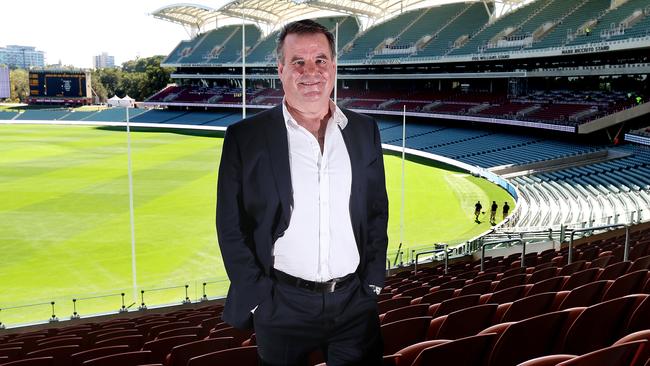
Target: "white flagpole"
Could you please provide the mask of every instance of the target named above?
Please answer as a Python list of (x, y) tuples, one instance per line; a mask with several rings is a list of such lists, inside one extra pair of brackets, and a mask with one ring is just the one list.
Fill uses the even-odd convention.
[(134, 216), (133, 182), (132, 165), (131, 137), (130, 132), (130, 128), (129, 107), (127, 104), (126, 109), (126, 118), (127, 140), (128, 170), (129, 198), (130, 225), (131, 233), (131, 244), (132, 266), (133, 296), (133, 301), (138, 303), (137, 292), (137, 283), (136, 260), (135, 239)]
[(246, 75), (245, 70), (245, 28), (244, 19), (242, 16), (242, 73), (242, 118), (246, 118), (246, 83), (245, 79)]
[(339, 23), (337, 21), (335, 29), (335, 75), (334, 96), (334, 102), (336, 105), (337, 101), (337, 87), (338, 81), (337, 77), (338, 71), (338, 27)]
[(405, 204), (405, 150), (406, 128), (406, 110), (404, 104), (403, 109), (402, 137), (402, 165), (401, 198), (401, 204), (400, 227), (400, 243), (404, 243), (404, 226)]

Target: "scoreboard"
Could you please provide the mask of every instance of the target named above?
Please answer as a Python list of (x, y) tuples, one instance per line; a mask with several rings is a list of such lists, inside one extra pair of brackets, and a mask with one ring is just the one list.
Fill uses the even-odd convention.
[(90, 96), (89, 90), (90, 78), (88, 74), (84, 72), (66, 71), (49, 71), (30, 71), (29, 76), (30, 96), (33, 97), (85, 98)]
[(82, 70), (33, 70), (29, 72), (30, 103), (39, 104), (90, 104), (92, 99), (90, 73)]

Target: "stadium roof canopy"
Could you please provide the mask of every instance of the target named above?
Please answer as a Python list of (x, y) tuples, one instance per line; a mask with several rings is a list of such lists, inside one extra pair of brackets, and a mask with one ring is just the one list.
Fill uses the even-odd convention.
[[(320, 13), (357, 15), (371, 20), (371, 23), (400, 13), (406, 10), (447, 3), (460, 2), (459, 0), (233, 0), (218, 8), (213, 8), (204, 5), (184, 3), (174, 4), (157, 9), (151, 14), (156, 18), (173, 22), (191, 28), (196, 31), (207, 28), (210, 24), (230, 23), (241, 22), (242, 19), (259, 24), (265, 25), (270, 29), (274, 29), (294, 19), (298, 19), (316, 15)], [(514, 8), (531, 0), (475, 0), (485, 3), (495, 3), (505, 9)]]

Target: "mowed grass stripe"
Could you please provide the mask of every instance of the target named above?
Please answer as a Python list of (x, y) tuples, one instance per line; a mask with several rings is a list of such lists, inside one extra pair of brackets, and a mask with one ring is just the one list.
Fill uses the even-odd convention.
[[(75, 296), (124, 292), (131, 301), (131, 261), (126, 166), (126, 135), (112, 129), (74, 128), (80, 140), (89, 142), (87, 154), (83, 150), (69, 156), (78, 158), (79, 164), (50, 157), (1, 165), (0, 176), (0, 248), (7, 258), (0, 277), (0, 308), (13, 304), (20, 304), (56, 300), (59, 315), (67, 316), (72, 312), (70, 299)], [(145, 288), (178, 285), (182, 288), (147, 293), (145, 300), (149, 306), (162, 303), (179, 302), (184, 295), (183, 284), (190, 283), (190, 297), (200, 296), (202, 280), (225, 278), (214, 227), (216, 178), (222, 143), (222, 139), (177, 132), (136, 132), (132, 133), (138, 269), (138, 283)], [(453, 171), (447, 171), (416, 161), (407, 163), (405, 246), (410, 247), (446, 240), (453, 242), (468, 239), (467, 235), (484, 231), (488, 225), (472, 223), (473, 199), (480, 197), (486, 207), (487, 200), (507, 193), (484, 180)], [(389, 246), (395, 249), (399, 243), (399, 227), (401, 162), (396, 156), (385, 156), (390, 201)], [(8, 324), (49, 318), (49, 306), (21, 311), (3, 311), (0, 320)], [(83, 301), (81, 314), (118, 310), (119, 296), (108, 300)], [(227, 282), (207, 286), (209, 295), (225, 294)], [(121, 145), (118, 156), (104, 147), (97, 148), (92, 144), (109, 144)], [(14, 179), (25, 166), (37, 176)], [(465, 194), (470, 197), (470, 208), (458, 203)], [(38, 175), (38, 168), (54, 168), (58, 170)], [(53, 132), (44, 131), (42, 139), (46, 140), (48, 133), (62, 133), (57, 129)], [(14, 200), (19, 201), (15, 209), (7, 209)], [(19, 131), (11, 135), (13, 140), (21, 138)], [(63, 138), (61, 144), (74, 143)], [(7, 139), (1, 135), (0, 146)], [(82, 129), (88, 136), (78, 134)], [(36, 196), (34, 200), (22, 196)], [(28, 142), (23, 148), (29, 150)]]

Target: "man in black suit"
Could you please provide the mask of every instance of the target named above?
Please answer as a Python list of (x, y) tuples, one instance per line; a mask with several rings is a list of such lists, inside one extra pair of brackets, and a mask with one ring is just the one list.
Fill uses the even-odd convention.
[(261, 365), (305, 365), (311, 351), (321, 349), (328, 365), (381, 365), (382, 343), (377, 315), (376, 298), (384, 282), (386, 258), (388, 207), (380, 135), (373, 118), (338, 108), (329, 98), (335, 82), (335, 53), (333, 36), (327, 29), (312, 21), (304, 20), (286, 25), (278, 39), (278, 71), (285, 95), (282, 104), (232, 125), (226, 131), (218, 179), (217, 210), (217, 230), (224, 263), (231, 282), (223, 315), (223, 320), (238, 328), (254, 326)]

